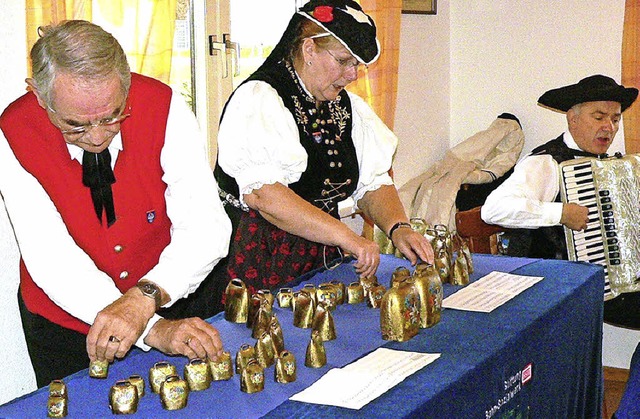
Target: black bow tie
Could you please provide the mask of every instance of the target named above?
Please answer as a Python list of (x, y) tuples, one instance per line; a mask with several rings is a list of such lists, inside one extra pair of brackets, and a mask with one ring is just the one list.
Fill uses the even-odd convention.
[(111, 226), (116, 220), (111, 185), (116, 181), (111, 166), (111, 158), (108, 148), (99, 153), (93, 153), (86, 151), (83, 152), (83, 184), (91, 189), (91, 194), (96, 214), (101, 223), (103, 210), (106, 212), (108, 226)]

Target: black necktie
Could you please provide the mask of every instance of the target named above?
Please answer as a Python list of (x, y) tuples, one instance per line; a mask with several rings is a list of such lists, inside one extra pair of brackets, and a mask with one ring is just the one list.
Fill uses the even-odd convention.
[(99, 153), (93, 153), (86, 151), (83, 152), (83, 184), (91, 189), (91, 194), (96, 214), (101, 223), (102, 221), (102, 211), (106, 211), (108, 226), (111, 226), (116, 221), (112, 193), (111, 184), (115, 183), (115, 178), (111, 166), (111, 158), (108, 148)]

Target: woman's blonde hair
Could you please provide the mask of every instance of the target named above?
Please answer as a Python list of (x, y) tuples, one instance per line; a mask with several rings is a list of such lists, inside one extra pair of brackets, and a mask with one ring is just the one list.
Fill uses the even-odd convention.
[[(313, 38), (314, 42), (321, 48), (328, 49), (337, 45), (341, 45), (338, 40), (324, 29), (312, 21), (307, 19), (301, 21), (297, 31), (296, 30), (297, 35), (293, 39), (289, 53), (289, 59), (292, 63), (303, 59), (302, 56), (302, 44), (306, 38)], [(320, 36), (325, 34), (327, 36)]]

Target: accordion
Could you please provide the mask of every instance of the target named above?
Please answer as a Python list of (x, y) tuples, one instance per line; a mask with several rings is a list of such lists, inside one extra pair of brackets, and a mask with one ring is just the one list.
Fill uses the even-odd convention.
[(564, 227), (569, 260), (580, 261), (604, 265), (605, 277), (604, 299), (609, 300), (624, 292), (640, 291), (640, 155), (634, 154), (623, 156), (618, 153), (615, 157), (597, 158), (582, 158), (566, 161), (560, 164), (560, 182), (561, 198), (564, 203), (575, 203), (589, 208), (589, 220), (586, 230), (576, 231)]

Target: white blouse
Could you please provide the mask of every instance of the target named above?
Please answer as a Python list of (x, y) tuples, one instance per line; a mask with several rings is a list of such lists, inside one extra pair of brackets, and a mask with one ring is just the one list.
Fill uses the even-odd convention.
[[(285, 106), (275, 89), (265, 82), (259, 81), (250, 81), (239, 87), (235, 92), (226, 107), (225, 113), (220, 125), (218, 137), (218, 162), (222, 169), (229, 175), (235, 178), (240, 190), (240, 198), (265, 184), (281, 183), (286, 186), (298, 181), (307, 167), (307, 153), (300, 141), (298, 128), (292, 114)], [(361, 97), (348, 92), (352, 108), (352, 137), (356, 152), (359, 168), (359, 182), (352, 197), (356, 205), (366, 192), (394, 183), (388, 173), (397, 144), (397, 138)]]

